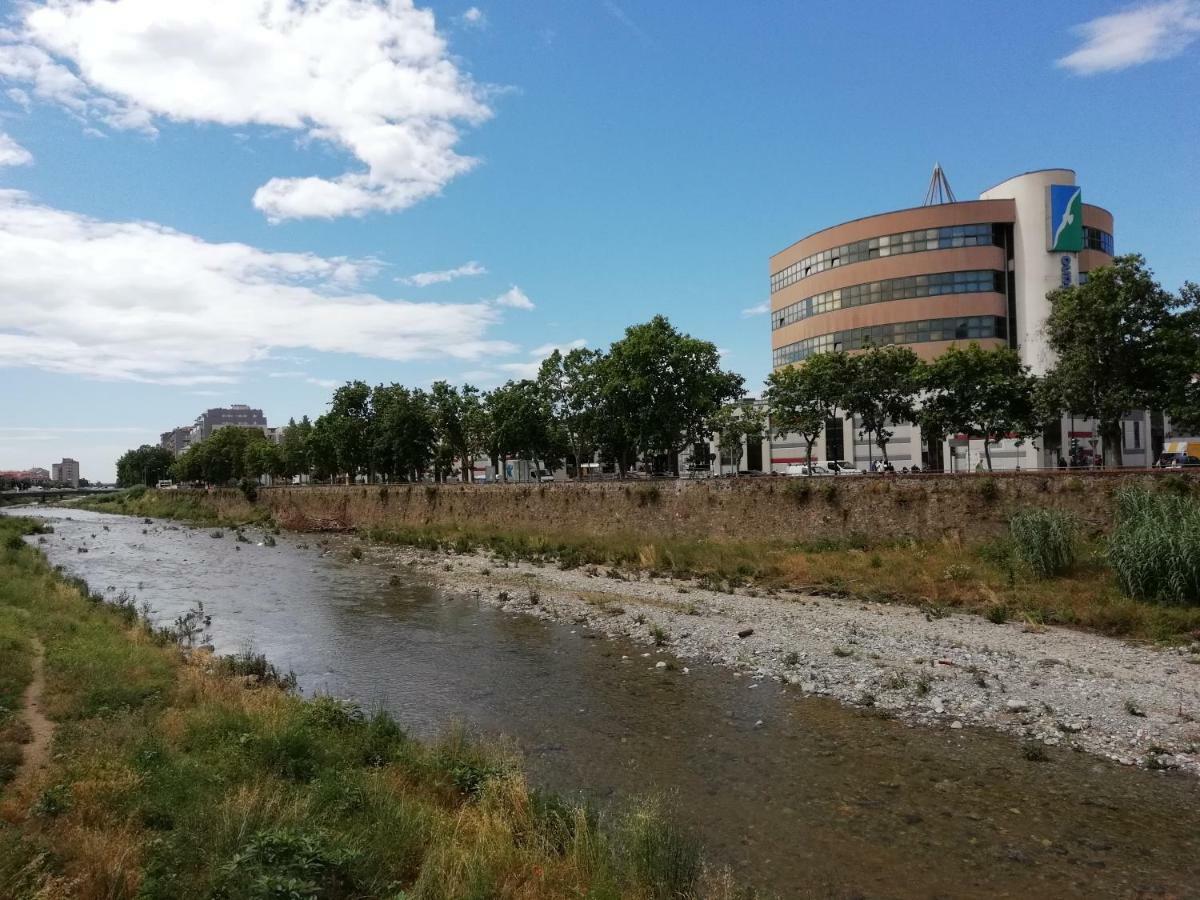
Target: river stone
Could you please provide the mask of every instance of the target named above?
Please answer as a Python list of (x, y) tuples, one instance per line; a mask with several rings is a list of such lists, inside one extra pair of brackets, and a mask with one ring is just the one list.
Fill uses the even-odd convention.
[(1006, 701), (1005, 707), (1008, 712), (1012, 712), (1014, 713), (1027, 711), (1029, 708), (1029, 702), (1014, 698)]

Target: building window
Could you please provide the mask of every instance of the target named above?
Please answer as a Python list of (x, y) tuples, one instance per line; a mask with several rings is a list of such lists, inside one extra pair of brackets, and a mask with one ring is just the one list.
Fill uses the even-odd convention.
[(810, 276), (832, 268), (877, 258), (934, 250), (978, 246), (1003, 246), (1003, 226), (989, 223), (980, 223), (910, 231), (866, 239), (818, 252), (798, 261), (771, 275), (770, 281), (772, 293)]
[(1114, 240), (1111, 234), (1100, 229), (1084, 226), (1084, 249), (1097, 250), (1110, 256), (1114, 256)]
[(989, 292), (1003, 293), (1005, 288), (1005, 273), (992, 270), (972, 270), (896, 278), (861, 284), (826, 292), (809, 297), (776, 311), (772, 320), (774, 330), (822, 313), (844, 308), (892, 301), (950, 294)]
[(1007, 339), (1007, 322), (1005, 318), (992, 316), (970, 316), (894, 323), (850, 329), (812, 337), (777, 348), (773, 352), (773, 364), (775, 368), (801, 361), (817, 353), (844, 350), (849, 351), (891, 344), (910, 344), (960, 340)]

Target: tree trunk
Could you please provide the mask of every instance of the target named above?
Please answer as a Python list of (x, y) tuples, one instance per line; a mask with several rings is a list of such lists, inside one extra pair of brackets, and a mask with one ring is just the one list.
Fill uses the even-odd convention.
[(812, 449), (815, 443), (815, 438), (810, 440), (806, 438), (806, 465), (812, 466)]
[(507, 454), (501, 454), (499, 470), (501, 475), (502, 482), (507, 483), (508, 480), (507, 475)]
[(993, 470), (991, 457), (990, 456), (990, 444), (991, 442), (985, 433), (983, 445), (987, 469), (989, 473)]
[(1123, 437), (1120, 419), (1104, 426), (1101, 431), (1101, 436), (1104, 442), (1103, 458), (1107, 462), (1109, 455), (1109, 449), (1111, 445), (1113, 465), (1117, 467), (1123, 467)]

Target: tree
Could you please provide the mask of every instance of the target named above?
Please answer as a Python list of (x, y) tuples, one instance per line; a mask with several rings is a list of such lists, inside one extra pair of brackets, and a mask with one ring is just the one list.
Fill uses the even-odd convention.
[(326, 431), (334, 453), (337, 471), (346, 474), (348, 481), (352, 483), (358, 474), (365, 471), (371, 476), (371, 389), (364, 381), (352, 381), (336, 389), (331, 399), (329, 412), (321, 418), (326, 418)]
[(281, 475), (291, 477), (309, 473), (312, 466), (309, 443), (313, 427), (307, 416), (304, 416), (298, 424), (293, 417), (285, 428), (280, 446), (282, 459)]
[(168, 475), (175, 461), (173, 454), (168, 450), (160, 446), (143, 445), (124, 454), (117, 460), (117, 484), (121, 487), (130, 487), (136, 485), (144, 485), (151, 486)]
[(857, 418), (860, 433), (867, 435), (882, 452), (884, 463), (888, 462), (887, 446), (893, 434), (892, 425), (899, 422), (911, 422), (915, 417), (915, 404), (921, 382), (922, 362), (910, 348), (897, 345), (888, 345), (883, 347), (870, 347), (860, 355), (847, 357), (845, 388), (839, 406)]
[[(496, 448), (503, 464), (512, 457), (552, 467), (562, 456), (563, 442), (553, 424), (549, 406), (536, 382), (528, 379), (515, 382), (511, 381), (489, 393), (486, 398)], [(505, 465), (501, 470), (503, 479), (507, 480)]]
[(612, 345), (601, 369), (601, 391), (605, 404), (605, 415), (615, 416), (622, 422), (640, 451), (665, 451), (673, 473), (678, 475), (678, 454), (685, 445), (707, 439), (712, 433), (711, 420), (725, 403), (741, 398), (745, 391), (742, 377), (720, 368), (720, 355), (715, 345), (680, 333), (660, 314), (649, 322), (627, 328), (624, 337)]
[[(473, 417), (477, 417), (477, 408), (479, 404), (479, 391), (474, 387), (466, 384), (460, 391), (443, 380), (432, 384), (430, 400), (439, 442), (450, 449), (450, 458), (457, 456), (461, 462), (461, 478), (464, 483), (473, 479), (473, 464), (476, 448), (472, 440), (471, 422)], [(441, 453), (442, 458), (446, 459), (446, 453)]]
[(984, 350), (974, 341), (964, 349), (953, 345), (925, 367), (924, 383), (925, 397), (919, 417), (922, 428), (941, 434), (963, 433), (982, 436), (987, 469), (992, 470), (990, 446), (1009, 435), (1022, 441), (1037, 433), (1040, 422), (1035, 403), (1037, 380), (1021, 362), (1016, 351), (1005, 347)]
[(415, 480), (420, 477), (429, 466), (436, 442), (435, 415), (429, 396), (422, 391), (409, 389), (397, 384), (378, 386), (372, 392), (371, 452), (372, 468), (390, 479)]
[(1046, 378), (1067, 411), (1096, 420), (1105, 453), (1118, 466), (1122, 464), (1121, 418), (1128, 412), (1137, 409), (1166, 407), (1181, 396), (1180, 385), (1194, 373), (1195, 353), (1186, 351), (1186, 328), (1192, 316), (1175, 314), (1177, 309), (1189, 301), (1195, 305), (1195, 292), (1182, 298), (1165, 291), (1154, 279), (1141, 254), (1118, 256), (1111, 264), (1091, 271), (1086, 283), (1049, 292), (1051, 311), (1044, 326), (1047, 342), (1058, 358)]
[(1179, 327), (1172, 336), (1179, 346), (1172, 354), (1179, 362), (1178, 368), (1170, 375), (1165, 406), (1166, 413), (1170, 418), (1173, 431), (1180, 435), (1200, 435), (1200, 285), (1188, 281), (1180, 291), (1179, 318)]
[(743, 452), (743, 444), (749, 440), (760, 439), (765, 429), (765, 417), (763, 411), (751, 400), (745, 400), (723, 406), (713, 418), (711, 425), (719, 441), (718, 474), (722, 474), (723, 458), (727, 451), (736, 477)]
[(247, 443), (245, 451), (242, 477), (257, 478), (265, 475), (273, 478), (282, 475), (285, 463), (283, 453), (280, 447), (269, 440), (265, 439), (261, 441), (252, 440)]
[(847, 356), (839, 351), (815, 354), (802, 363), (774, 371), (768, 376), (765, 397), (771, 411), (771, 426), (776, 436), (782, 438), (789, 434), (799, 434), (806, 442), (806, 460), (811, 464), (813, 446), (834, 414), (845, 391), (851, 366)]
[(580, 477), (583, 458), (591, 458), (597, 438), (600, 409), (600, 362), (603, 356), (600, 351), (577, 347), (564, 355), (557, 349), (542, 362), (537, 379), (539, 387), (546, 398), (554, 421), (562, 427), (575, 462), (576, 477)]

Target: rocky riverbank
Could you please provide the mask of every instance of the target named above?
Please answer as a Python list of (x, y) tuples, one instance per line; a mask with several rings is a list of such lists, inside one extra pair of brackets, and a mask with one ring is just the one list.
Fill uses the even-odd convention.
[(647, 669), (647, 677), (683, 677), (698, 663), (725, 666), (751, 690), (771, 682), (899, 717), (915, 724), (943, 728), (987, 727), (1022, 737), (1030, 760), (1067, 749), (1095, 754), (1129, 765), (1200, 775), (1200, 643), (1178, 649), (1135, 644), (1079, 631), (1017, 623), (994, 624), (979, 616), (786, 592), (765, 596), (751, 589), (732, 593), (703, 589), (690, 582), (588, 567), (566, 570), (531, 563), (502, 561), (484, 553), (457, 554), (364, 544), (364, 561), (425, 570), (448, 590), (467, 593), (508, 610), (569, 623), (582, 638), (623, 634), (646, 644), (645, 652), (622, 662)]

